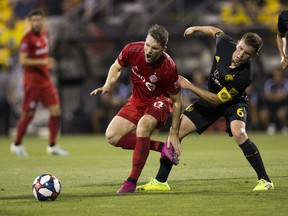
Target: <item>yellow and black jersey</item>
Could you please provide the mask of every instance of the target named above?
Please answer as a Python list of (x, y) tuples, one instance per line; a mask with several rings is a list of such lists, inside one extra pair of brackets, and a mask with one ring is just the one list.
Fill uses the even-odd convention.
[(248, 98), (244, 90), (251, 84), (253, 75), (252, 71), (250, 68), (250, 62), (241, 65), (233, 69), (228, 67), (231, 65), (232, 55), (236, 49), (236, 44), (229, 35), (223, 34), (225, 33), (215, 34), (216, 46), (216, 51), (213, 63), (208, 80), (208, 87), (209, 91), (218, 94), (219, 99), (224, 103), (225, 103), (231, 100), (237, 100), (248, 101)]

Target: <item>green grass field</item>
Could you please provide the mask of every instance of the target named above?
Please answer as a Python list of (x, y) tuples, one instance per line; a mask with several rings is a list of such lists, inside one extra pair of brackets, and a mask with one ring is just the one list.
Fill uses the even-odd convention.
[[(179, 165), (172, 170), (169, 181), (170, 186), (172, 190), (168, 192), (140, 192), (133, 194), (119, 195), (115, 193), (130, 173), (132, 152), (113, 147), (106, 143), (103, 135), (88, 135), (60, 136), (59, 143), (71, 153), (68, 157), (55, 157), (46, 155), (46, 146), (47, 140), (36, 137), (26, 137), (24, 142), (30, 157), (26, 158), (19, 158), (9, 153), (9, 146), (11, 142), (11, 138), (0, 137), (0, 215), (75, 215), (79, 216), (86, 215), (194, 215), (243, 215), (247, 216), (288, 215), (288, 147), (287, 136), (278, 135), (272, 136), (256, 133), (249, 136), (255, 142), (261, 152), (268, 172), (275, 185), (275, 190), (262, 192), (252, 192), (257, 180), (256, 175), (244, 157), (240, 149), (227, 134), (213, 134), (193, 135), (183, 139), (183, 153)], [(36, 200), (32, 194), (31, 185), (36, 176), (43, 173), (51, 173), (60, 179), (62, 186), (61, 193), (56, 201), (41, 202)], [(145, 167), (139, 180), (139, 184), (145, 183), (157, 173), (159, 164), (159, 153), (151, 152)], [(164, 140), (167, 134), (158, 134), (153, 137)]]

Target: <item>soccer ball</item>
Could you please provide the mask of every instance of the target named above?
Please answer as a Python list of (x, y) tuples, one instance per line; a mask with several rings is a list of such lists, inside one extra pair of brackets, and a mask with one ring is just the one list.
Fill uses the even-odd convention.
[(32, 190), (34, 197), (40, 201), (44, 201), (49, 200), (49, 199), (53, 201), (57, 198), (60, 193), (61, 189), (61, 184), (60, 182), (54, 175), (50, 174), (41, 174), (43, 175), (39, 175), (34, 181), (32, 186)]

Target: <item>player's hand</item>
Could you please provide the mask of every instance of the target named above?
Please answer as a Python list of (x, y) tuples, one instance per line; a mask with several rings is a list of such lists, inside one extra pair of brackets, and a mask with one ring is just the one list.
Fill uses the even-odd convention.
[(97, 88), (90, 93), (90, 96), (94, 96), (98, 94), (99, 93), (104, 94), (109, 92), (109, 87), (108, 89), (105, 85), (102, 87)]
[(174, 149), (176, 154), (179, 156), (182, 154), (182, 151), (180, 142), (179, 137), (175, 134), (176, 135), (171, 134), (168, 136), (167, 143), (167, 147), (170, 148), (171, 146), (172, 145)]
[(288, 67), (288, 56), (284, 56), (286, 57), (282, 57), (281, 61), (281, 65), (282, 69), (287, 69)]
[(187, 28), (184, 32), (184, 37), (187, 37), (193, 34), (195, 30), (195, 27), (191, 27)]
[(187, 89), (189, 89), (190, 85), (191, 87), (191, 82), (189, 80), (184, 77), (180, 75), (179, 76), (179, 80), (181, 84), (181, 87)]

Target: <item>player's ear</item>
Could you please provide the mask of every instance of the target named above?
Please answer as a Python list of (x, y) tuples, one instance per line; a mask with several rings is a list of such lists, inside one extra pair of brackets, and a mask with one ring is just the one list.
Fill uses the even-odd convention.
[(255, 52), (251, 55), (251, 59), (252, 59), (258, 56), (259, 54), (259, 50), (260, 52), (261, 46), (258, 50), (254, 50)]
[(167, 50), (167, 46), (164, 46), (163, 48), (163, 52), (165, 52)]
[(253, 59), (259, 55), (259, 52), (254, 53), (256, 54), (251, 55), (251, 59)]

